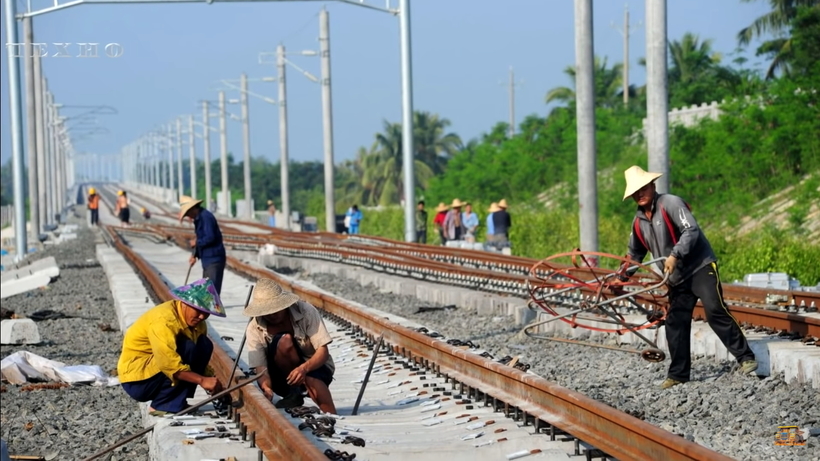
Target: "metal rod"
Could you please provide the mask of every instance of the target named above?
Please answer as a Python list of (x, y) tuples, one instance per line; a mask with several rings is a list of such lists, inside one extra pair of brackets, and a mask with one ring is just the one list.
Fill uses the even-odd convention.
[[(232, 380), (240, 359), (246, 340), (248, 327), (253, 319), (252, 317), (248, 322), (244, 331), (242, 339), (230, 374), (228, 379)], [(251, 285), (248, 293), (244, 307), (247, 308), (252, 296), (254, 285)]]
[[(264, 375), (260, 374), (247, 380), (237, 384), (209, 397), (205, 400), (195, 404), (187, 408), (176, 414), (176, 416), (182, 416), (191, 412), (205, 405), (221, 398), (239, 389), (260, 379)], [(152, 431), (157, 426), (155, 424), (136, 433), (120, 440), (100, 451), (84, 459), (83, 461), (90, 461), (98, 458), (131, 441), (136, 439), (143, 435)]]
[(377, 357), (383, 343), (383, 332), (379, 338), (367, 370), (351, 414), (353, 416), (357, 415), (359, 406), (361, 401), (368, 382)]

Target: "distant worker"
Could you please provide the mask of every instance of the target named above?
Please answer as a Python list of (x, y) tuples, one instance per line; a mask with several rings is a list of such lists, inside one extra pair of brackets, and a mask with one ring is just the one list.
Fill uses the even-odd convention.
[(427, 224), (428, 214), (425, 208), (425, 204), (424, 200), (420, 200), (417, 204), (417, 208), (415, 216), (416, 234), (416, 243), (427, 244)]
[(451, 203), (451, 208), (447, 213), (445, 217), (443, 227), (445, 232), (446, 240), (451, 241), (462, 240), (463, 234), (463, 227), (461, 213), (461, 208), (463, 207), (464, 203), (457, 198)]
[(623, 200), (632, 197), (638, 206), (628, 244), (628, 256), (633, 261), (642, 262), (648, 252), (656, 258), (667, 258), (658, 267), (668, 274), (669, 298), (669, 309), (665, 321), (667, 341), (671, 360), (667, 376), (661, 387), (666, 389), (689, 381), (691, 365), (690, 339), (693, 310), (698, 300), (702, 302), (709, 325), (740, 365), (741, 372), (748, 374), (755, 371), (758, 365), (754, 355), (737, 321), (729, 312), (724, 301), (716, 257), (710, 244), (684, 200), (674, 195), (656, 193), (655, 181), (663, 174), (647, 172), (637, 166), (633, 166), (625, 171), (626, 187)]
[(303, 390), (306, 390), (311, 399), (326, 413), (336, 414), (336, 409), (329, 388), (336, 368), (327, 346), (332, 340), (318, 310), (312, 305), (292, 293), (284, 291), (280, 285), (269, 279), (261, 278), (253, 289), (252, 299), (242, 313), (252, 319), (247, 326), (246, 335), (248, 347), (248, 365), (258, 374), (262, 374), (259, 385), (265, 396), (271, 401), (274, 393), (282, 397), (274, 406), (278, 408), (291, 408), (304, 405)]
[(440, 202), (436, 209), (436, 215), (433, 222), (439, 236), (440, 245), (445, 245), (447, 240), (446, 234), (444, 230), (444, 222), (450, 207), (445, 204), (446, 203)]
[(498, 247), (509, 247), (509, 231), (512, 227), (511, 218), (507, 210), (508, 205), (505, 199), (501, 199), (498, 203), (499, 210), (492, 214), (493, 218), (494, 238), (495, 242)]
[(269, 217), (268, 220), (268, 225), (271, 227), (276, 228), (275, 219), (276, 208), (273, 201), (269, 200), (267, 201)]
[(145, 220), (149, 220), (151, 217), (151, 213), (146, 208), (142, 207), (140, 210), (142, 216)]
[(198, 385), (211, 394), (222, 391), (223, 387), (208, 364), (215, 346), (208, 337), (208, 328), (206, 322), (210, 315), (225, 317), (224, 307), (211, 281), (205, 279), (171, 290), (172, 299), (149, 310), (136, 320), (126, 332), (123, 341), (122, 352), (117, 365), (118, 378), (125, 392), (132, 398), (140, 402), (151, 401), (149, 412), (156, 417), (168, 413), (177, 413), (187, 408), (187, 398), (193, 398)]
[(196, 260), (200, 258), (203, 268), (203, 278), (211, 279), (216, 289), (217, 293), (221, 294), (222, 283), (227, 260), (222, 234), (215, 217), (211, 212), (200, 205), (203, 201), (194, 199), (188, 196), (183, 196), (180, 202), (179, 220), (180, 224), (185, 217), (189, 217), (194, 223), (196, 238), (189, 241), (194, 253), (188, 258), (191, 265), (195, 264)]
[(122, 190), (117, 192), (118, 196), (116, 202), (115, 213), (119, 218), (121, 222), (122, 227), (128, 227), (130, 224), (130, 214), (129, 201), (127, 197), (127, 193)]
[(359, 209), (357, 205), (354, 204), (346, 213), (348, 233), (352, 235), (359, 234), (359, 227), (361, 222), (363, 218), (363, 214)]
[(488, 214), (486, 218), (487, 231), (486, 232), (486, 242), (491, 246), (493, 246), (495, 242), (494, 221), (493, 217), (494, 213), (502, 209), (498, 206), (497, 202), (492, 202), (488, 210)]
[(471, 243), (475, 242), (475, 234), (480, 223), (478, 216), (473, 210), (472, 206), (469, 202), (465, 202), (464, 212), (461, 215), (464, 232), (464, 240)]
[(99, 208), (100, 196), (96, 194), (96, 190), (94, 187), (90, 187), (88, 191), (87, 205), (90, 215), (90, 223), (95, 226), (99, 226)]

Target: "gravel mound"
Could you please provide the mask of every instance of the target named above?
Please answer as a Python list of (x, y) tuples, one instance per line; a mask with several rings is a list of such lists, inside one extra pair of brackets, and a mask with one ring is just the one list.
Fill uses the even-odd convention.
[(820, 441), (817, 436), (809, 437), (806, 447), (774, 447), (774, 435), (780, 425), (820, 428), (820, 393), (808, 385), (788, 384), (779, 375), (763, 379), (738, 373), (736, 362), (715, 362), (713, 357), (693, 357), (692, 382), (663, 391), (658, 386), (665, 377), (668, 361), (659, 364), (647, 363), (634, 354), (523, 337), (519, 336), (511, 316), (482, 316), (467, 308), (417, 313), (418, 307), (431, 305), (411, 296), (383, 293), (375, 286), (363, 286), (352, 280), (329, 274), (299, 275), (341, 297), (422, 323), (448, 337), (476, 343), (499, 359), (505, 356), (520, 356), (520, 360), (532, 366), (530, 371), (685, 438), (736, 459), (751, 460), (820, 460)]
[[(77, 239), (51, 247), (32, 259), (54, 256), (61, 269), (60, 276), (45, 289), (14, 296), (3, 301), (3, 307), (23, 316), (47, 309), (72, 317), (37, 321), (43, 343), (39, 345), (2, 346), (2, 357), (23, 350), (70, 365), (97, 365), (114, 377), (122, 342), (122, 337), (106, 275), (95, 258), (95, 234), (86, 228), (85, 221), (71, 217), (70, 222), (81, 225)], [(120, 386), (100, 387), (82, 385), (53, 389), (22, 391), (20, 386), (3, 383), (4, 392), (0, 394), (2, 422), (2, 438), (7, 441), (10, 454), (43, 456), (48, 459), (65, 460), (81, 459), (128, 435), (143, 429), (138, 403), (127, 396)], [(101, 458), (111, 460), (149, 460), (147, 444), (143, 441), (134, 441)]]

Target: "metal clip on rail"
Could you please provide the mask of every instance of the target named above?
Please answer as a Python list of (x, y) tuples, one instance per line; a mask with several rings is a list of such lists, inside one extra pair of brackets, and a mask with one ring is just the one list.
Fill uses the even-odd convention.
[[(667, 294), (659, 292), (668, 282), (668, 273), (661, 277), (648, 266), (661, 262), (665, 258), (658, 258), (643, 264), (609, 254), (575, 251), (550, 257), (535, 265), (531, 270), (532, 280), (527, 282), (530, 299), (528, 308), (552, 316), (544, 320), (537, 320), (527, 325), (521, 332), (529, 337), (639, 354), (645, 360), (652, 362), (662, 362), (666, 355), (657, 345), (657, 329), (654, 342), (639, 331), (661, 325), (666, 316), (666, 307), (660, 302)], [(648, 345), (648, 349), (638, 350), (555, 337), (538, 332), (538, 327), (557, 320), (568, 323), (572, 329), (579, 328), (606, 333), (624, 334), (631, 333)], [(595, 267), (577, 265), (577, 260), (588, 261), (587, 256), (619, 260), (622, 270), (615, 272)], [(635, 323), (626, 319), (624, 309), (634, 309), (647, 317), (644, 323)], [(571, 258), (572, 264), (558, 266), (556, 259)], [(647, 309), (637, 299), (647, 302), (655, 307)], [(581, 278), (590, 275), (594, 278)], [(639, 277), (636, 271), (642, 271)]]

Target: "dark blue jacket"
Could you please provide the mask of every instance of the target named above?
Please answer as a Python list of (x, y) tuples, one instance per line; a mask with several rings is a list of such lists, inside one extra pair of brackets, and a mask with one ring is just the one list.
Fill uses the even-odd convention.
[(203, 268), (214, 263), (226, 261), (226, 251), (223, 242), (223, 238), (215, 217), (209, 210), (202, 208), (194, 221), (196, 237), (196, 246), (194, 249), (194, 256), (201, 260)]

